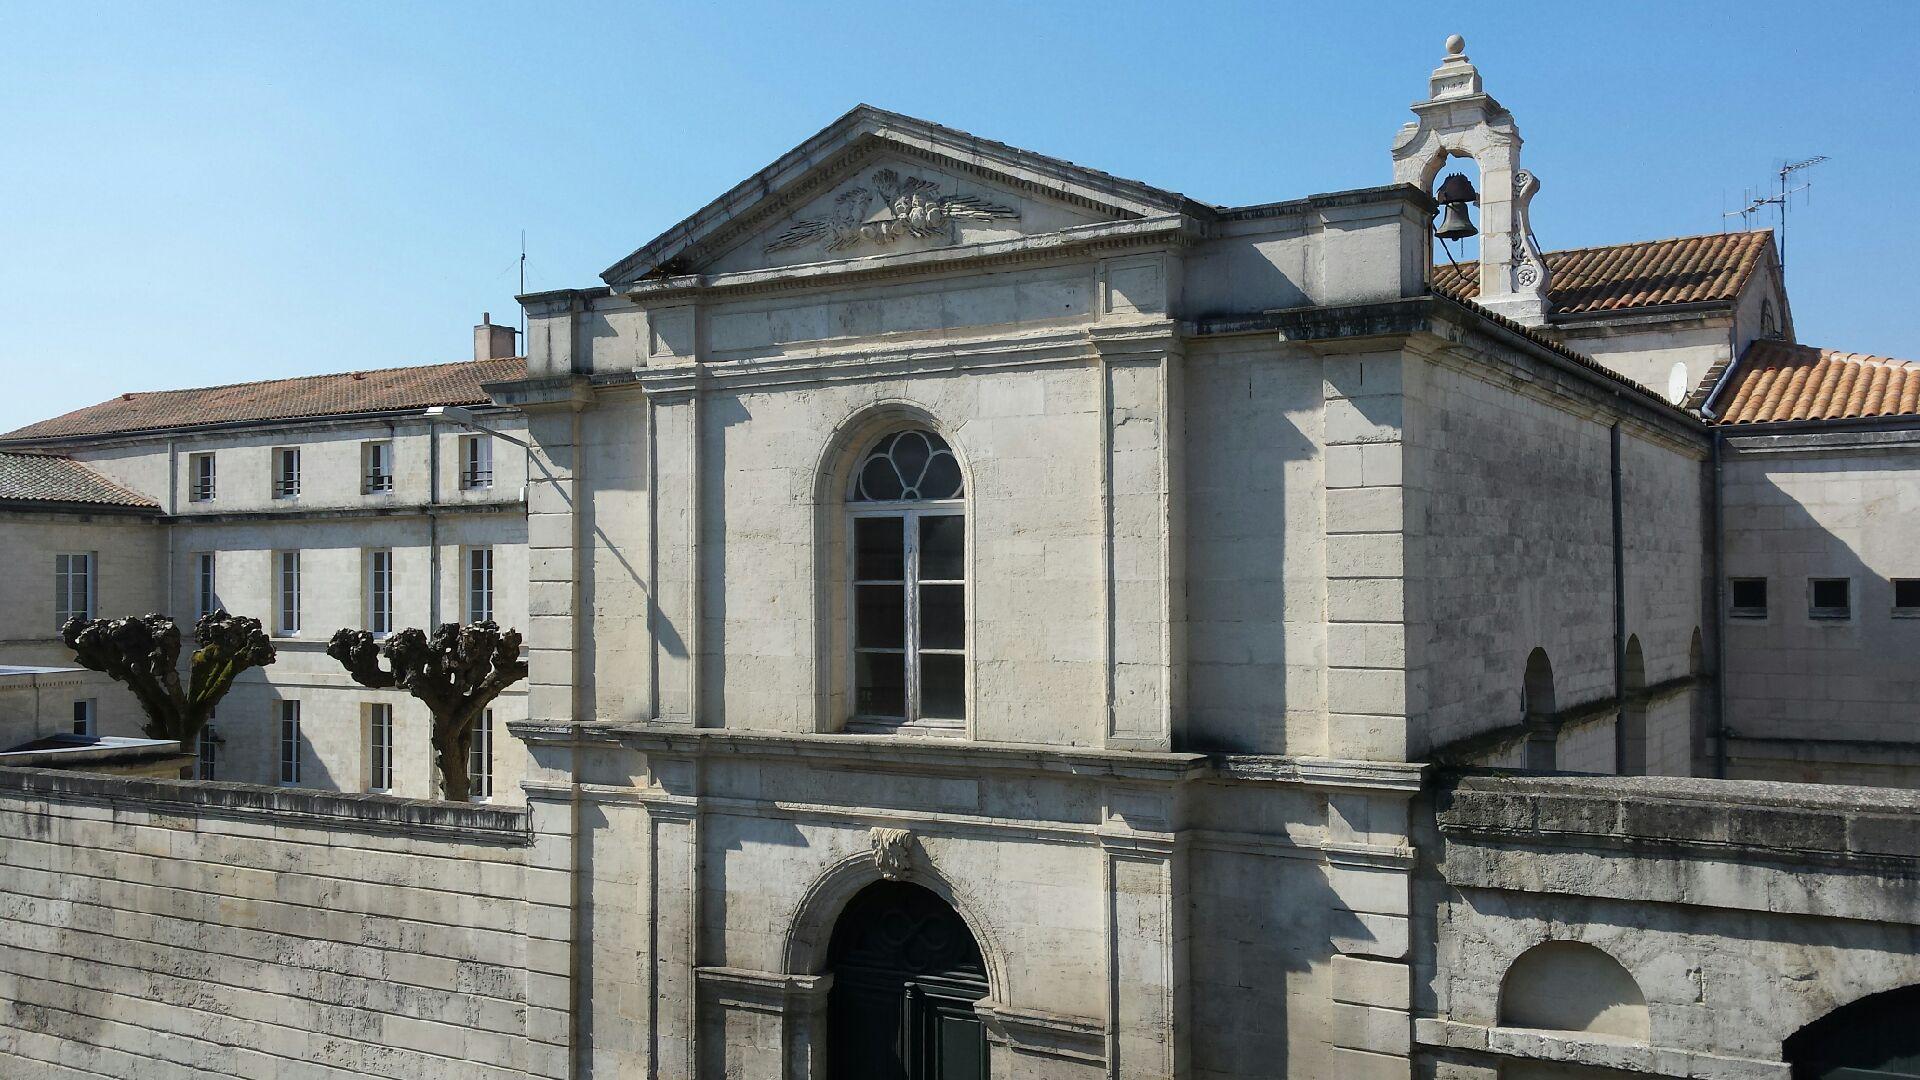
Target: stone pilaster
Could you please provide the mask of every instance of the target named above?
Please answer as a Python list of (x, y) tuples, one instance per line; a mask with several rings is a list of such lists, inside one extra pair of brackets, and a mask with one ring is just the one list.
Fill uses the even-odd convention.
[(1403, 484), (1403, 361), (1397, 352), (1325, 356), (1324, 410), (1327, 625), (1327, 756), (1338, 759), (1401, 761), (1406, 758), (1411, 691), (1408, 657), (1407, 562), (1409, 493)]
[(1108, 797), (1107, 823), (1100, 836), (1105, 858), (1104, 889), (1107, 902), (1108, 952), (1107, 1076), (1120, 1080), (1166, 1080), (1186, 1073), (1188, 1033), (1188, 929), (1186, 895), (1186, 850), (1169, 826), (1167, 793), (1115, 792)]
[(1183, 510), (1181, 506), (1183, 355), (1171, 324), (1158, 322), (1092, 330), (1100, 365), (1102, 415), (1103, 589), (1105, 616), (1107, 746), (1132, 749), (1171, 750), (1177, 738), (1183, 712), (1184, 600)]
[(652, 924), (649, 977), (652, 1076), (663, 1080), (693, 1080), (698, 1071), (698, 992), (697, 977), (699, 881), (699, 808), (697, 798), (687, 793), (698, 766), (689, 761), (651, 761), (657, 789), (646, 799), (649, 907)]

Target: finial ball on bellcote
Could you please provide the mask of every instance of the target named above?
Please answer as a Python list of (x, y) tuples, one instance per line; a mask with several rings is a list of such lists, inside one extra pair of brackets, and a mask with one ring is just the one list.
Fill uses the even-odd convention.
[(1447, 37), (1445, 47), (1449, 56), (1460, 56), (1464, 54), (1465, 42), (1464, 38), (1458, 34), (1454, 34)]

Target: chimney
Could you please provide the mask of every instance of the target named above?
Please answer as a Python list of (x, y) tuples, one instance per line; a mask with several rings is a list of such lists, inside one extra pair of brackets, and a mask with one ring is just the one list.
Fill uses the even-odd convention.
[(482, 322), (474, 328), (474, 360), (484, 360), (517, 356), (516, 333), (514, 327), (492, 324), (489, 313), (483, 313)]

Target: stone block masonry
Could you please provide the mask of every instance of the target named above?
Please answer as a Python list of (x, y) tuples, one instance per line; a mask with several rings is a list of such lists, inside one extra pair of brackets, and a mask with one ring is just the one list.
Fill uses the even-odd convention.
[(520, 1078), (565, 1076), (572, 1028), (565, 983), (569, 968), (569, 888), (544, 879), (542, 842), (526, 809), (214, 783), (146, 780), (0, 769), (0, 1077), (218, 1077)]

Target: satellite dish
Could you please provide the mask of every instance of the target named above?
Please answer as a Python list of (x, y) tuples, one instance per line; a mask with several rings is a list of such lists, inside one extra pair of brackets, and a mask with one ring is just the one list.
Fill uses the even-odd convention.
[(1677, 405), (1683, 402), (1690, 392), (1691, 387), (1685, 362), (1676, 362), (1671, 369), (1668, 383), (1667, 396), (1670, 402)]

